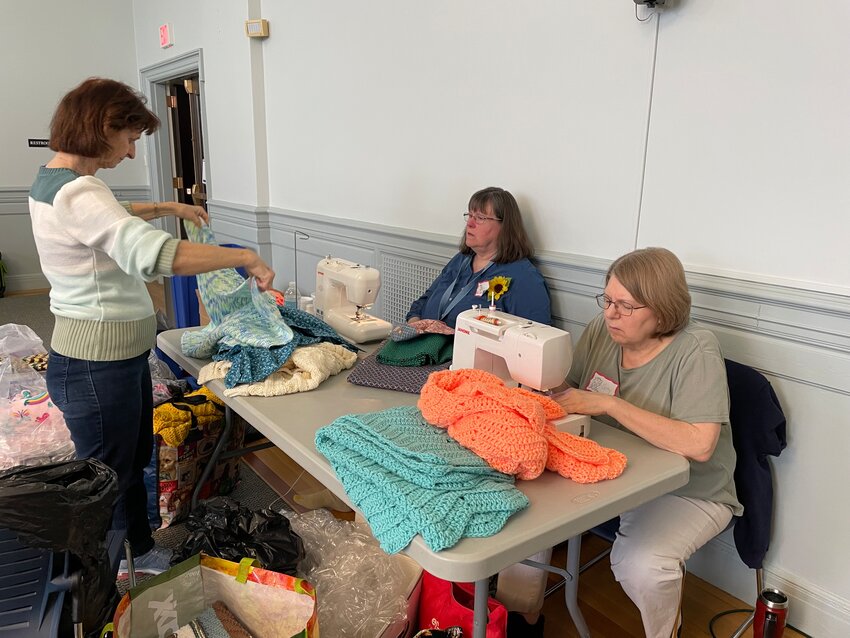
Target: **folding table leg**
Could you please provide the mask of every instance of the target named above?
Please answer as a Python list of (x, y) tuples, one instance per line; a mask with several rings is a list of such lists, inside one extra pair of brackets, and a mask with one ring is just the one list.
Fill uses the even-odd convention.
[(485, 638), (488, 621), (488, 611), (489, 579), (485, 578), (475, 582), (473, 625), (473, 638)]
[(581, 535), (569, 538), (567, 549), (567, 572), (573, 576), (565, 581), (565, 602), (568, 610), (579, 635), (583, 638), (590, 638), (590, 632), (582, 613), (578, 605), (578, 588), (580, 565)]

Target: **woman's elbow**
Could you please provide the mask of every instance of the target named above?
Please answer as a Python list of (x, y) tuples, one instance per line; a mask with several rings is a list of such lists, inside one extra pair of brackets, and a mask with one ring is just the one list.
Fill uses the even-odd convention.
[(688, 459), (693, 461), (703, 463), (709, 461), (713, 453), (713, 450), (707, 452), (701, 452), (693, 454), (687, 456)]
[(710, 460), (714, 453), (718, 440), (717, 436), (712, 438), (698, 444), (692, 453), (687, 455), (688, 458), (696, 462), (706, 462)]

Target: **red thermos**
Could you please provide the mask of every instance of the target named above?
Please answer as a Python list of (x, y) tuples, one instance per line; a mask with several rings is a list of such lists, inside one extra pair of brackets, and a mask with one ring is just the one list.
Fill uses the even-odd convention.
[(777, 589), (765, 588), (759, 596), (756, 605), (753, 624), (753, 638), (783, 638), (788, 608), (788, 599), (786, 595)]

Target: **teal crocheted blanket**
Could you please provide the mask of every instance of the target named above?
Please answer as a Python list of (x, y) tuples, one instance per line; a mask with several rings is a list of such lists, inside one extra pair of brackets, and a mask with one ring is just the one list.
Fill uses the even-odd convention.
[(487, 537), (500, 531), (510, 516), (528, 505), (527, 497), (514, 487), (514, 477), (495, 471), (482, 459), (453, 440), (445, 431), (426, 422), (417, 408), (410, 406), (359, 415), (346, 415), (317, 431), (315, 441), (317, 448), (330, 462), (351, 500), (367, 519), (382, 548), (389, 553), (395, 553), (407, 546), (416, 534), (420, 534), (433, 552), (451, 547), (464, 537)]

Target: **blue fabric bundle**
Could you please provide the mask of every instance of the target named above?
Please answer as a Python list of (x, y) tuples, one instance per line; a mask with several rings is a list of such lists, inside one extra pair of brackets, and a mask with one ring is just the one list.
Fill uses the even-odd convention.
[(229, 360), (232, 365), (224, 379), (225, 387), (231, 388), (238, 384), (253, 383), (264, 379), (277, 370), (287, 361), (297, 347), (323, 342), (328, 342), (340, 345), (352, 351), (360, 350), (343, 338), (330, 326), (316, 317), (302, 310), (278, 307), (279, 313), (293, 333), (292, 340), (282, 346), (267, 348), (257, 347), (248, 345), (220, 346), (217, 354), (211, 357), (215, 360)]
[[(296, 347), (326, 341), (341, 345), (353, 351), (359, 350), (320, 319), (298, 309), (279, 308), (271, 294), (260, 292), (252, 279), (245, 280), (233, 267), (197, 275), (198, 290), (211, 322), (201, 330), (184, 333), (181, 338), (181, 349), (186, 356), (203, 359), (228, 360), (233, 364), (224, 378), (225, 387), (232, 388), (239, 384), (261, 381), (280, 368), (289, 358)], [(213, 232), (207, 225), (199, 228), (192, 224), (185, 224), (187, 235), (192, 242), (217, 245)]]
[(344, 415), (316, 432), (316, 448), (329, 460), (352, 502), (363, 512), (382, 548), (389, 553), (395, 553), (407, 546), (416, 534), (421, 534), (433, 552), (451, 547), (464, 537), (488, 537), (500, 531), (510, 516), (528, 505), (527, 497), (514, 487), (514, 477), (495, 471), (482, 459), (453, 440), (445, 431), (426, 422), (417, 408), (410, 406), (359, 415)]

